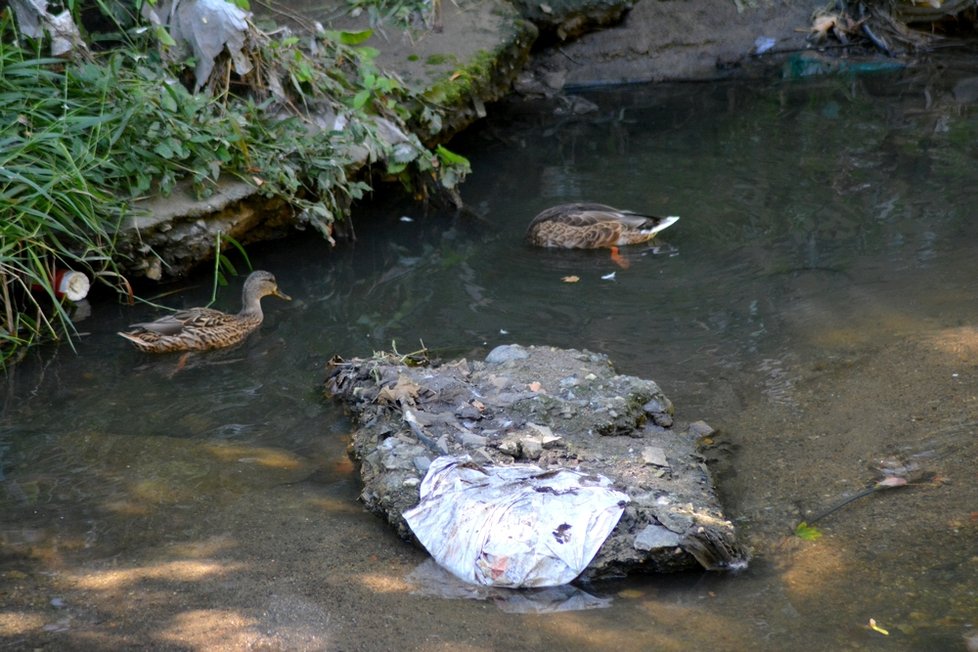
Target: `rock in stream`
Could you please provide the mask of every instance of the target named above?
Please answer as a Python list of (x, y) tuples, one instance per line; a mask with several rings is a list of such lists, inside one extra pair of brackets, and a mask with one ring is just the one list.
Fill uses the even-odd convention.
[(617, 374), (606, 356), (586, 351), (536, 346), (504, 345), (492, 350), (484, 361), (430, 362), (426, 357), (379, 354), (372, 358), (345, 361), (336, 357), (329, 363), (326, 393), (347, 405), (357, 425), (352, 437), (351, 454), (359, 464), (364, 485), (361, 498), (369, 510), (385, 517), (405, 540), (414, 538), (402, 514), (419, 502), (419, 485), (433, 459), (443, 455), (469, 455), (477, 464), (497, 466), (529, 461), (545, 469), (564, 467), (605, 476), (631, 498), (619, 522), (581, 577), (599, 579), (641, 572), (676, 571), (699, 568), (721, 570), (743, 566), (748, 558), (730, 522), (724, 517), (709, 470), (696, 450), (696, 440), (711, 429), (701, 421), (689, 426), (675, 422), (673, 405), (654, 381)]

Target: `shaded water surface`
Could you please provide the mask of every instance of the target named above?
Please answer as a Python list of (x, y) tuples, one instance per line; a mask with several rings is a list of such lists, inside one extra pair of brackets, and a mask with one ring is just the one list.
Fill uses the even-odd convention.
[[(581, 117), (517, 113), (496, 117), (451, 145), (475, 164), (463, 195), (483, 220), (424, 214), (414, 205), (364, 206), (357, 211), (358, 242), (331, 251), (311, 233), (251, 250), (253, 265), (274, 271), (291, 304), (268, 297), (262, 330), (236, 350), (192, 357), (179, 372), (175, 356), (147, 357), (130, 350), (114, 331), (157, 314), (150, 306), (122, 307), (96, 299), (76, 354), (65, 347), (38, 352), (5, 377), (0, 452), (0, 648), (82, 648), (416, 650), (579, 649), (962, 649), (978, 624), (978, 442), (978, 297), (975, 292), (978, 120), (947, 77), (919, 74), (782, 84), (663, 86), (587, 93), (599, 110)], [(675, 403), (680, 420), (704, 419), (721, 431), (711, 457), (727, 509), (754, 550), (754, 562), (744, 574), (636, 578), (589, 589), (612, 602), (608, 609), (544, 615), (510, 614), (490, 603), (419, 596), (405, 578), (426, 556), (398, 540), (357, 504), (358, 482), (345, 453), (349, 422), (320, 393), (324, 362), (333, 354), (366, 356), (395, 342), (402, 353), (426, 346), (443, 356), (481, 357), (500, 343), (547, 344), (606, 352), (621, 372), (655, 379)], [(604, 252), (534, 252), (520, 243), (525, 224), (540, 208), (580, 198), (683, 217), (655, 249), (631, 249), (628, 268), (617, 267)], [(912, 466), (911, 485), (862, 498), (817, 522), (822, 537), (810, 542), (791, 536), (795, 525), (879, 479), (881, 467)], [(174, 307), (205, 304), (210, 291), (203, 275), (159, 300)], [(237, 310), (240, 281), (220, 294), (218, 308)]]

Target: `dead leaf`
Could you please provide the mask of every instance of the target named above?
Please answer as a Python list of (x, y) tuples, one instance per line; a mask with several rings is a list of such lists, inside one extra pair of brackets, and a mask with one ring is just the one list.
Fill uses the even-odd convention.
[(813, 36), (820, 40), (826, 38), (829, 31), (838, 26), (838, 17), (833, 14), (822, 14), (814, 18), (812, 24), (810, 31)]
[(398, 379), (397, 383), (392, 387), (385, 386), (378, 392), (377, 401), (391, 404), (414, 405), (421, 389), (420, 386), (402, 375)]
[(472, 399), (469, 404), (480, 412), (485, 412), (485, 405), (480, 401), (476, 399)]
[(570, 275), (568, 276), (562, 277), (562, 281), (566, 283), (575, 283), (579, 282), (580, 278), (578, 276), (574, 275)]

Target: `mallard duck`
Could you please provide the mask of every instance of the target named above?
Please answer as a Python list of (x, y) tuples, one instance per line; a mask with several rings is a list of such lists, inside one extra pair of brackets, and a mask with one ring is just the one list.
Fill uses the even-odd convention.
[(141, 351), (155, 353), (182, 351), (201, 351), (232, 346), (240, 342), (263, 322), (263, 316), (260, 301), (265, 296), (273, 295), (288, 301), (290, 297), (279, 290), (275, 277), (267, 271), (254, 271), (246, 279), (242, 294), (243, 307), (238, 314), (228, 314), (214, 309), (198, 307), (180, 311), (151, 322), (132, 324), (130, 332), (117, 333), (131, 342)]
[(574, 203), (558, 205), (544, 210), (530, 222), (525, 238), (530, 245), (554, 248), (614, 248), (618, 246), (645, 242), (653, 238), (656, 234), (679, 220), (677, 216), (661, 217), (650, 216), (595, 203)]

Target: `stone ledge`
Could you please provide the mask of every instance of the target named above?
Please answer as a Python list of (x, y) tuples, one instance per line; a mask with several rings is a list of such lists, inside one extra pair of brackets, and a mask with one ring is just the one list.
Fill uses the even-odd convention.
[[(376, 61), (379, 67), (398, 76), (444, 110), (441, 129), (425, 133), (415, 124), (419, 136), (430, 145), (443, 142), (484, 115), (484, 105), (508, 94), (513, 80), (525, 64), (538, 30), (504, 0), (460, 0), (444, 3), (443, 30), (414, 33), (393, 27), (377, 29), (367, 44), (381, 51)], [(213, 257), (218, 235), (228, 236), (243, 244), (286, 234), (299, 221), (284, 201), (263, 197), (257, 186), (232, 178), (221, 180), (210, 197), (196, 200), (188, 184), (180, 186), (172, 195), (136, 202), (133, 207), (140, 214), (126, 220), (118, 233), (118, 250), (131, 260), (121, 261), (128, 273), (153, 279), (183, 275), (200, 262)], [(339, 19), (329, 28), (354, 31), (370, 28), (365, 17)], [(346, 173), (354, 179), (368, 163), (368, 152), (356, 152), (357, 162)], [(325, 16), (329, 8), (320, 8)]]

